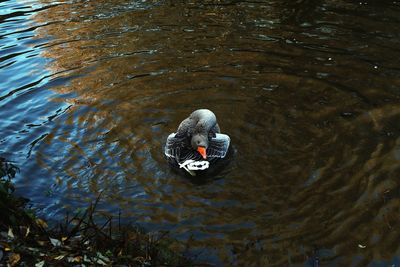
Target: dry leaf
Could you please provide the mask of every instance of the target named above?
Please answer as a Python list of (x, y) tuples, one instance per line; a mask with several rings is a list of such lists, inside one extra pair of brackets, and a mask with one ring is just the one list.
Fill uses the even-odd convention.
[(56, 260), (61, 260), (66, 256), (64, 255), (60, 255), (54, 258)]
[(1, 242), (0, 244), (0, 248), (1, 248), (6, 252), (11, 251), (11, 249), (7, 243)]
[(367, 247), (366, 246), (361, 244), (358, 244), (358, 247), (363, 249)]
[(43, 267), (45, 263), (44, 259), (43, 261), (41, 261), (35, 264), (35, 267)]
[(78, 262), (78, 263), (82, 261), (82, 256), (77, 256), (73, 258), (72, 261), (73, 262)]
[(136, 261), (142, 263), (145, 261), (144, 257), (139, 256), (135, 258), (134, 257), (134, 261)]
[(103, 260), (99, 259), (98, 260), (97, 258), (96, 263), (104, 266), (107, 265)]
[(9, 264), (11, 267), (17, 265), (21, 258), (19, 254), (15, 253), (11, 253), (9, 256)]
[(43, 228), (47, 228), (48, 226), (46, 222), (44, 220), (40, 219), (36, 219), (36, 222), (39, 226)]
[(39, 240), (36, 242), (41, 246), (45, 246), (47, 243), (47, 241), (43, 241)]
[(98, 254), (96, 254), (98, 258), (106, 262), (109, 262), (111, 260), (109, 258), (103, 255), (99, 252), (96, 253)]
[(67, 237), (62, 237), (61, 240), (63, 242), (69, 238)]
[(9, 227), (8, 231), (8, 235), (7, 233), (8, 237), (8, 238), (13, 239), (14, 239), (14, 235), (11, 227), (10, 229)]
[(49, 238), (52, 245), (56, 247), (58, 247), (62, 245), (62, 242), (61, 241), (57, 239)]
[(30, 231), (30, 227), (28, 225), (25, 236), (26, 237), (29, 235)]
[(93, 261), (86, 255), (84, 255), (83, 260), (85, 262), (89, 262), (90, 263)]

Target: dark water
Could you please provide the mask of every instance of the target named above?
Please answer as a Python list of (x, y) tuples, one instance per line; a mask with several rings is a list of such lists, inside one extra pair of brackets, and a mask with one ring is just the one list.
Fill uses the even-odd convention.
[[(135, 220), (149, 230), (168, 230), (174, 237), (189, 242), (197, 258), (217, 265), (260, 266), (400, 266), (400, 1), (357, 1), (313, 0), (284, 1), (202, 1), (86, 1), (0, 1), (0, 155), (17, 163), (22, 170), (17, 180), (18, 193), (31, 199), (31, 203), (50, 219), (62, 217), (65, 211), (85, 207), (103, 190), (100, 210), (110, 214), (118, 214), (119, 209), (127, 220)], [(237, 154), (232, 163), (217, 177), (210, 177), (200, 185), (172, 172), (163, 158), (162, 149), (166, 138), (190, 112), (198, 108), (209, 108), (215, 112), (223, 132), (230, 135)]]

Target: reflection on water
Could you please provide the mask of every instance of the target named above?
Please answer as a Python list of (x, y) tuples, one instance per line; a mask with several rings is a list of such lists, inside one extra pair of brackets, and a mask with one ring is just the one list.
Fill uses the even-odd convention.
[[(22, 172), (17, 183), (20, 192), (49, 217), (62, 216), (65, 210), (85, 206), (102, 190), (104, 197), (100, 206), (104, 212), (116, 214), (120, 209), (127, 220), (135, 220), (150, 230), (169, 230), (174, 237), (188, 241), (199, 259), (218, 265), (265, 266), (307, 265), (354, 266), (400, 264), (399, 176), (400, 172), (400, 72), (398, 59), (400, 55), (400, 6), (398, 2), (321, 0), (307, 0), (284, 3), (280, 1), (213, 1), (180, 3), (175, 1), (9, 1), (0, 2), (0, 111), (1, 115), (0, 154), (21, 164)], [(162, 150), (166, 138), (191, 111), (204, 107), (215, 111), (222, 130), (231, 136), (236, 152), (235, 159), (223, 173), (200, 186), (171, 172), (163, 157)]]

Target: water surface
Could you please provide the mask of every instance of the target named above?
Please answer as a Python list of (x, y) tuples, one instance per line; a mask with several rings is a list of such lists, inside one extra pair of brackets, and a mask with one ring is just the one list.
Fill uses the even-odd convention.
[[(10, 1), (0, 1), (0, 155), (19, 164), (21, 171), (16, 182), (19, 194), (31, 199), (31, 204), (49, 219), (63, 218), (65, 211), (87, 206), (102, 191), (101, 212), (116, 215), (120, 210), (126, 220), (134, 220), (150, 231), (167, 230), (174, 237), (189, 243), (198, 260), (216, 265), (261, 266), (375, 266), (400, 265), (400, 189), (399, 185), (400, 163), (400, 4), (396, 1), (346, 1), (326, 0), (280, 1), (172, 1)], [(215, 112), (223, 132), (229, 134), (236, 152), (234, 160), (220, 175), (196, 183), (171, 171), (163, 157), (162, 149), (166, 138), (187, 115), (197, 108), (209, 108)]]

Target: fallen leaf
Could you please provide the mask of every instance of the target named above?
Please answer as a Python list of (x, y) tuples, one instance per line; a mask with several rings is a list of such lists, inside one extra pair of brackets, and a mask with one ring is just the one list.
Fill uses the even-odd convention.
[(43, 228), (47, 228), (48, 226), (46, 222), (44, 220), (40, 219), (36, 219), (36, 222), (39, 226)]
[(45, 246), (47, 243), (47, 241), (45, 241), (37, 240), (37, 243), (41, 246)]
[(99, 259), (97, 259), (96, 263), (104, 266), (107, 265), (103, 260)]
[(56, 260), (61, 260), (66, 256), (64, 255), (60, 255), (54, 258)]
[(0, 243), (0, 248), (2, 249), (6, 252), (10, 251), (11, 249), (7, 243), (1, 242)]
[(41, 261), (35, 264), (35, 267), (43, 267), (45, 265), (45, 261), (43, 261), (45, 260)]
[(135, 258), (134, 257), (134, 261), (136, 261), (142, 263), (145, 261), (144, 257), (139, 256)]
[(30, 227), (28, 225), (25, 236), (26, 237), (29, 235), (30, 231)]
[(8, 237), (8, 238), (13, 239), (14, 239), (14, 235), (11, 227), (10, 229), (9, 227), (8, 231), (8, 235), (7, 233)]
[(366, 246), (361, 244), (358, 244), (358, 247), (363, 249), (367, 247)]
[(61, 240), (63, 242), (69, 238), (67, 237), (62, 237)]
[(52, 238), (49, 238), (52, 245), (56, 247), (58, 247), (62, 245), (62, 242), (60, 240)]
[(9, 264), (11, 267), (17, 265), (21, 258), (19, 254), (15, 253), (11, 253), (9, 256)]
[(86, 256), (88, 255), (84, 255), (83, 260), (85, 262), (92, 262), (90, 258), (88, 257)]
[(78, 262), (78, 263), (82, 261), (82, 256), (77, 256), (73, 258), (72, 261), (73, 262)]
[(102, 260), (106, 262), (109, 262), (111, 260), (109, 258), (103, 255), (99, 252), (97, 252), (97, 257)]
[(76, 225), (78, 225), (81, 221), (78, 219), (73, 219), (71, 222), (71, 224)]
[(105, 253), (106, 255), (110, 257), (114, 255), (113, 254), (110, 250), (107, 250)]

